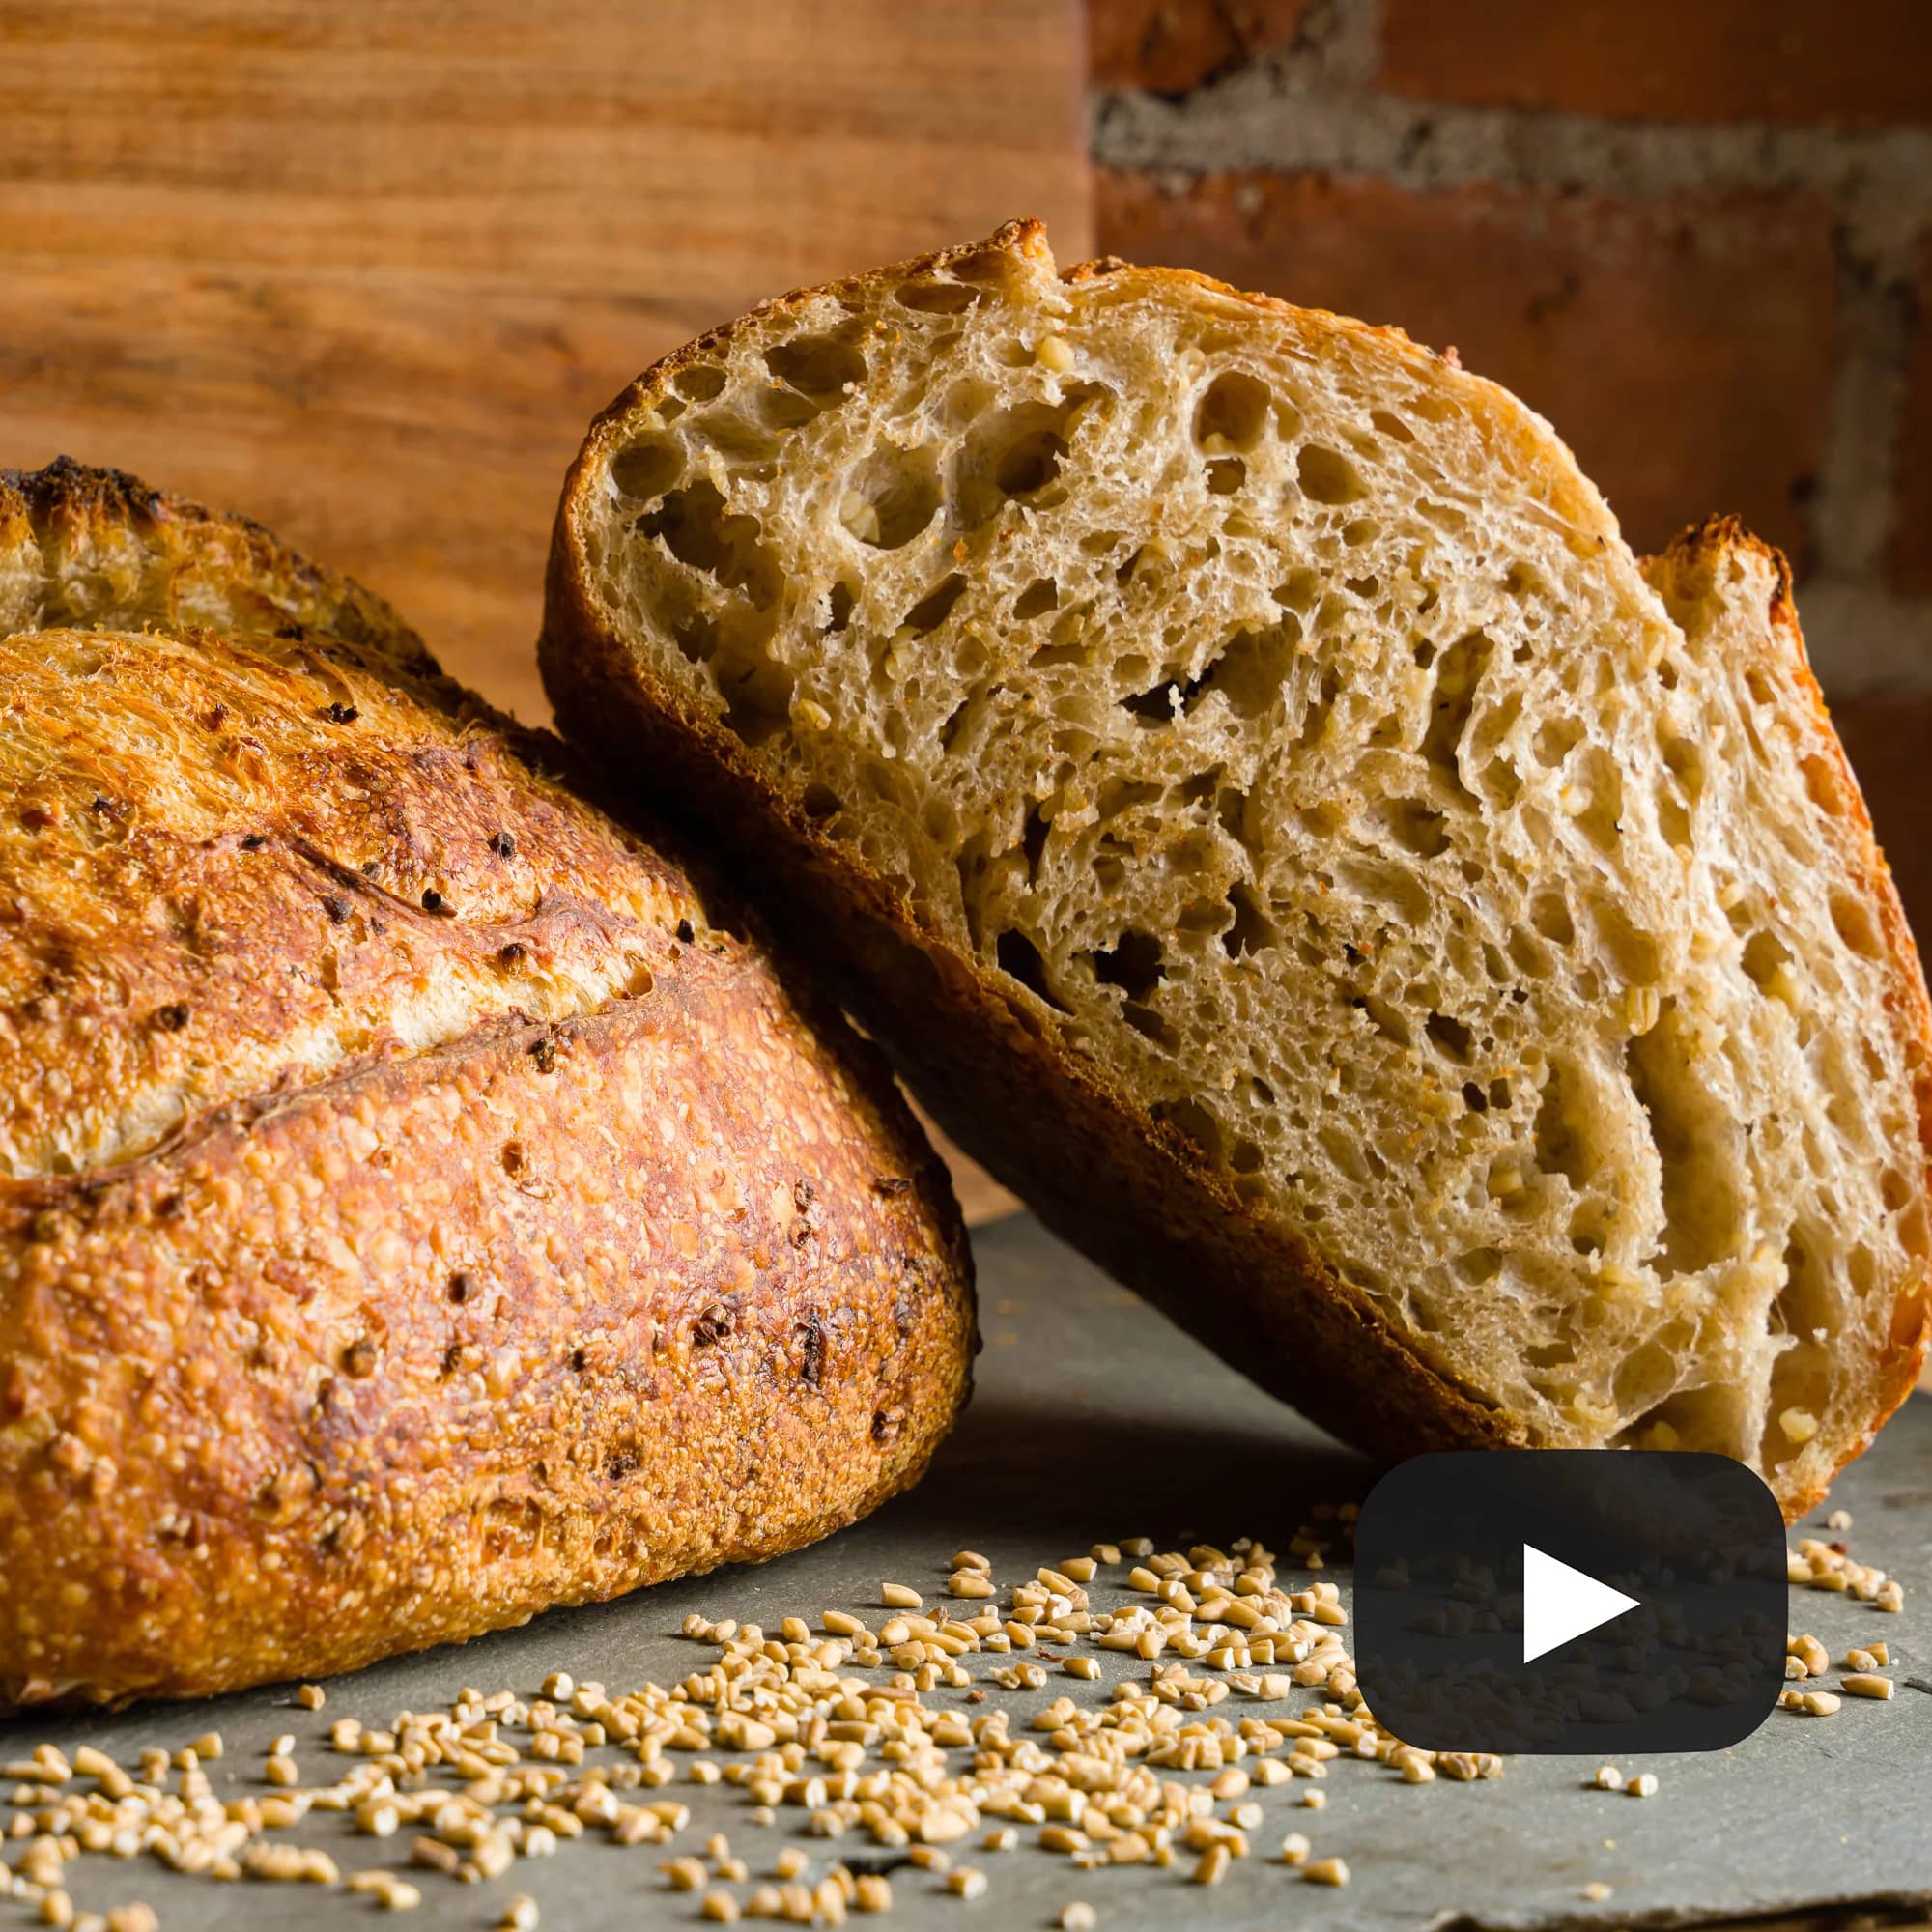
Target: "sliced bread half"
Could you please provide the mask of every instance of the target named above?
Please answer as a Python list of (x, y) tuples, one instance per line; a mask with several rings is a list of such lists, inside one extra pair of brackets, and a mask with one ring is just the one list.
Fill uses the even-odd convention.
[(1804, 654), (1783, 560), (1728, 521), (1704, 524), (1645, 565), (1550, 427), (1505, 391), (1392, 331), (1114, 260), (1059, 272), (1037, 223), (1018, 223), (984, 242), (770, 303), (659, 363), (596, 422), (565, 487), (552, 563), (542, 666), (563, 726), (625, 781), (736, 847), (741, 878), (815, 952), (947, 1128), (1048, 1218), (1250, 1373), (1341, 1433), (1382, 1451), (1464, 1443), (1673, 1445), (1724, 1452), (1758, 1467), (1795, 1515), (1909, 1390), (1927, 1337), (1928, 1006), (1914, 945)]

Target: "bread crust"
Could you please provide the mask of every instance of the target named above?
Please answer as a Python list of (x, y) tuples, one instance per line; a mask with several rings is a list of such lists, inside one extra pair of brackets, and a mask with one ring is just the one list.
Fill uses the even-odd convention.
[[(1781, 552), (1752, 535), (1734, 515), (1715, 515), (1689, 526), (1658, 555), (1641, 560), (1644, 575), (1674, 614), (1681, 617), (1693, 605), (1733, 606), (1763, 649), (1783, 656), (1814, 724), (1805, 752), (1827, 768), (1832, 825), (1843, 866), (1861, 887), (1867, 906), (1877, 919), (1888, 978), (1886, 1007), (1910, 1053), (1919, 1134), (1919, 1173), (1932, 1190), (1932, 1009), (1918, 950), (1859, 784), (1807, 656), (1794, 597), (1790, 565)], [(1840, 1457), (1837, 1468), (1856, 1459), (1916, 1385), (1932, 1344), (1932, 1279), (1923, 1273), (1899, 1299), (1880, 1355), (1881, 1381), (1867, 1432)], [(1825, 1498), (1829, 1479), (1786, 1501), (1787, 1519), (1794, 1520)]]
[(64, 455), (38, 471), (0, 470), (0, 629), (11, 633), (93, 625), (112, 611), (116, 629), (209, 625), (217, 611), (231, 636), (310, 630), (380, 658), (390, 674), (433, 686), (443, 697), (478, 704), (437, 666), (421, 639), (385, 602), (351, 580), (317, 565), (246, 518), (213, 511), (118, 469), (92, 468)]
[[(665, 857), (530, 768), (530, 740), (469, 703), (380, 607), (242, 526), (231, 598), (260, 583), (292, 634), (58, 629), (3, 639), (14, 761), (0, 757), (0, 1059), (10, 1095), (0, 1127), (0, 1700), (205, 1694), (289, 1674), (320, 1675), (718, 1564), (777, 1555), (844, 1523), (917, 1478), (967, 1395), (975, 1338), (969, 1252), (949, 1184), (878, 1056), (816, 994), (791, 992), (758, 933)], [(184, 519), (136, 485), (69, 475), (11, 484), (14, 537), (66, 516), (92, 551), (171, 546)], [(141, 560), (132, 592), (96, 607), (126, 625), (173, 565)]]
[[(1242, 1201), (1190, 1145), (1063, 1044), (1029, 996), (945, 938), (900, 885), (872, 871), (817, 827), (718, 718), (649, 670), (605, 621), (584, 570), (584, 536), (599, 508), (591, 493), (611, 443), (688, 368), (713, 358), (737, 329), (760, 327), (824, 291), (800, 291), (704, 337), (648, 370), (595, 421), (565, 484), (554, 539), (540, 663), (561, 727), (613, 774), (625, 773), (655, 801), (701, 822), (722, 840), (786, 930), (842, 988), (866, 1026), (886, 1042), (944, 1128), (1047, 1220), (1240, 1368), (1326, 1426), (1376, 1453), (1522, 1442), (1521, 1422), (1452, 1382), (1418, 1353), (1367, 1295)], [(1864, 867), (1899, 983), (1897, 1017), (1923, 1056), (1929, 1034), (1918, 959), (1812, 682), (1809, 688), (1870, 859)], [(1301, 310), (1182, 270), (1136, 270), (1150, 285), (1184, 285), (1452, 367), (1401, 333)], [(1045, 255), (1041, 225), (1021, 221), (973, 248), (946, 250), (831, 289), (853, 298), (911, 281), (980, 249)], [(1923, 1287), (1901, 1298), (1880, 1422), (1908, 1387), (1924, 1345)], [(1587, 482), (1541, 465), (1549, 502), (1579, 528), (1614, 528)], [(1548, 428), (1511, 399), (1496, 432), (1528, 440)], [(1108, 260), (1066, 270), (1064, 281), (1091, 281), (1124, 266)], [(1780, 1497), (1793, 1519), (1824, 1493), (1822, 1483)], [(1778, 622), (1787, 646), (1803, 656), (1786, 595)], [(1728, 526), (1706, 534), (1704, 546), (1750, 542)]]

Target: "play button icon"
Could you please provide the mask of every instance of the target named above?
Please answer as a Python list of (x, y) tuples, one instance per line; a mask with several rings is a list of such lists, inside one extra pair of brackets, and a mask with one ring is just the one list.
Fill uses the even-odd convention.
[(1529, 1544), (1523, 1544), (1521, 1558), (1523, 1583), (1521, 1662), (1526, 1664), (1638, 1606), (1638, 1600), (1612, 1588)]
[(1786, 1618), (1785, 1530), (1776, 1502), (1758, 1476), (1725, 1457), (1679, 1452), (1549, 1451), (1425, 1454), (1396, 1466), (1371, 1492), (1356, 1526), (1354, 1621), (1358, 1684), (1376, 1719), (1404, 1741), (1432, 1750), (1589, 1753), (1724, 1749), (1750, 1733), (1773, 1710), (1783, 1682)]

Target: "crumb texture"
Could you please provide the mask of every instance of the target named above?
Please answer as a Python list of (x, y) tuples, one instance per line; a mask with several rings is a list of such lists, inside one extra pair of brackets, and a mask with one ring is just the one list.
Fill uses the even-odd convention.
[(593, 630), (626, 655), (646, 705), (691, 731), (728, 731), (731, 759), (796, 823), (895, 894), (922, 942), (967, 962), (1080, 1067), (1172, 1131), (1196, 1174), (1301, 1243), (1446, 1382), (1520, 1421), (1531, 1441), (1718, 1449), (1762, 1469), (1786, 1500), (1817, 1490), (1896, 1399), (1925, 1321), (1924, 996), (1916, 958), (1802, 653), (1779, 558), (1728, 524), (1706, 525), (1645, 567), (1550, 430), (1511, 397), (1402, 337), (1173, 274), (1106, 264), (1060, 276), (1037, 228), (1016, 226), (982, 245), (771, 304), (654, 370), (591, 435), (562, 532)]

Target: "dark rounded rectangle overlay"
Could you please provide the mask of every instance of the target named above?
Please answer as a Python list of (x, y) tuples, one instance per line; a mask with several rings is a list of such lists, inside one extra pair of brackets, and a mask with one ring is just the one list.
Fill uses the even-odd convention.
[[(1357, 1522), (1354, 1615), (1358, 1682), (1378, 1720), (1407, 1743), (1426, 1749), (1560, 1754), (1722, 1750), (1751, 1734), (1775, 1707), (1783, 1683), (1787, 1611), (1785, 1525), (1772, 1493), (1754, 1473), (1727, 1457), (1685, 1452), (1533, 1450), (1432, 1453), (1404, 1462), (1376, 1484)], [(1636, 1606), (1524, 1663), (1523, 1547), (1527, 1545), (1638, 1602)]]

